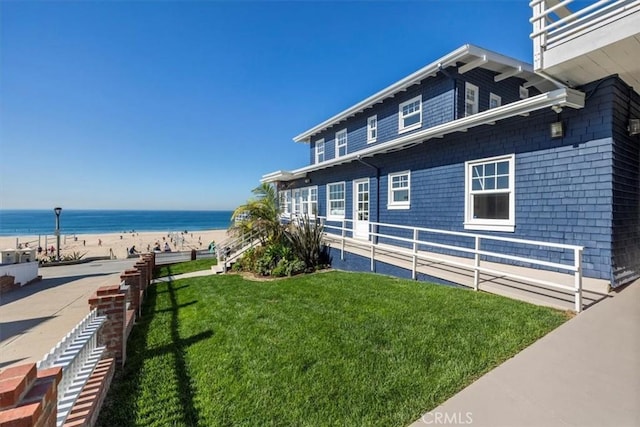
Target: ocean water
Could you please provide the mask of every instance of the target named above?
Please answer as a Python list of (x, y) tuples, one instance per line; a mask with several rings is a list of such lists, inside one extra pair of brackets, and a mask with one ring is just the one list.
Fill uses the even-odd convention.
[[(136, 231), (140, 232), (147, 231), (191, 231), (215, 229), (225, 229), (229, 227), (232, 211), (158, 211), (136, 210), (67, 210), (63, 209), (60, 216), (60, 229), (62, 234), (103, 233), (114, 233)], [(55, 214), (52, 210), (0, 210), (0, 236), (51, 235), (55, 233)]]

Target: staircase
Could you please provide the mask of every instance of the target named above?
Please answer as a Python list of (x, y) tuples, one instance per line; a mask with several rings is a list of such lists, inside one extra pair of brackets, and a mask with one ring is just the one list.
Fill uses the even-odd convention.
[(222, 274), (227, 272), (232, 267), (233, 263), (243, 255), (247, 250), (256, 246), (259, 244), (258, 233), (253, 231), (252, 233), (246, 234), (228, 239), (216, 246), (216, 252), (218, 261), (217, 265), (211, 267), (216, 274)]

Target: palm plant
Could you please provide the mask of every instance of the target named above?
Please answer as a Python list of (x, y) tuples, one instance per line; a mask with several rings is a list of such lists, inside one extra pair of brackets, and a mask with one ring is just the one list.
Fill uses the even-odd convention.
[(244, 234), (255, 233), (262, 244), (267, 244), (273, 242), (278, 242), (282, 240), (284, 227), (280, 222), (280, 205), (277, 191), (275, 187), (267, 183), (263, 183), (251, 191), (255, 195), (244, 204), (240, 206), (234, 211), (232, 217), (233, 223), (231, 230), (239, 234)]

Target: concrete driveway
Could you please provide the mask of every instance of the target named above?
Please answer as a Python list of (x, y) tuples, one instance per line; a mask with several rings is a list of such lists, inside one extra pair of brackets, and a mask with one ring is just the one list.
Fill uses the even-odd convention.
[(40, 268), (39, 273), (44, 277), (42, 281), (30, 284), (0, 297), (0, 369), (16, 364), (38, 361), (79, 322), (89, 313), (88, 299), (100, 286), (118, 284), (120, 275), (125, 269), (132, 268), (137, 259), (128, 260), (98, 261), (82, 264)]

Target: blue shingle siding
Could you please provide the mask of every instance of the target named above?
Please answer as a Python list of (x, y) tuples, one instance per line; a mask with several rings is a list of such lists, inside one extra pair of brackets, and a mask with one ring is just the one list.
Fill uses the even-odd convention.
[(640, 277), (640, 135), (629, 136), (627, 131), (628, 119), (640, 117), (640, 95), (634, 92), (622, 82), (617, 79), (613, 81), (613, 148), (612, 152), (613, 168), (613, 239), (612, 282), (614, 286), (625, 284)]
[(422, 129), (448, 122), (454, 119), (455, 91), (453, 81), (442, 73), (434, 77), (426, 79), (394, 97), (387, 99), (383, 102), (371, 108), (312, 137), (310, 148), (310, 164), (315, 163), (315, 144), (319, 139), (325, 138), (325, 159), (327, 160), (335, 158), (335, 133), (346, 128), (348, 136), (347, 152), (352, 153), (371, 146), (367, 141), (367, 119), (376, 114), (378, 134), (375, 144), (389, 141), (399, 137), (398, 110), (400, 104), (418, 95), (422, 95)]
[[(465, 161), (515, 153), (515, 233), (481, 232), (487, 234), (586, 246), (582, 263), (585, 276), (611, 280), (615, 286), (638, 276), (640, 271), (639, 193), (638, 136), (629, 137), (626, 131), (628, 90), (619, 80), (613, 79), (609, 82), (586, 85), (583, 89), (588, 96), (584, 109), (575, 110), (567, 108), (559, 115), (550, 110), (535, 112), (527, 117), (516, 117), (500, 121), (492, 126), (483, 126), (429, 141), (404, 150), (365, 158), (366, 162), (379, 168), (379, 181), (375, 170), (359, 162), (334, 167), (309, 174), (313, 185), (318, 185), (320, 215), (326, 215), (326, 183), (346, 181), (346, 218), (352, 218), (353, 202), (352, 195), (353, 179), (370, 177), (371, 221), (457, 231), (464, 231)], [(407, 210), (387, 210), (388, 173), (411, 170), (411, 207)], [(508, 249), (513, 254), (569, 263), (573, 261), (573, 251), (547, 251), (536, 247), (488, 242), (483, 249)], [(469, 247), (474, 243), (465, 238), (445, 236), (428, 236), (423, 233), (421, 238), (430, 238), (439, 243), (455, 243)], [(557, 120), (564, 121), (566, 137), (558, 139), (549, 138), (549, 124)], [(633, 118), (640, 116), (638, 95), (634, 93), (630, 113)], [(412, 237), (405, 232), (394, 231), (397, 236)]]
[[(465, 83), (471, 83), (479, 88), (478, 111), (484, 111), (489, 109), (489, 104), (490, 92), (500, 96), (502, 105), (518, 101), (520, 100), (519, 87), (525, 82), (521, 79), (517, 78), (509, 78), (497, 83), (493, 80), (498, 73), (488, 70), (480, 68), (476, 68), (463, 74), (458, 74), (455, 68), (450, 68), (449, 71), (456, 82), (457, 100), (456, 110), (457, 112), (456, 118), (461, 118), (465, 116)], [(532, 90), (531, 95), (534, 95)]]

